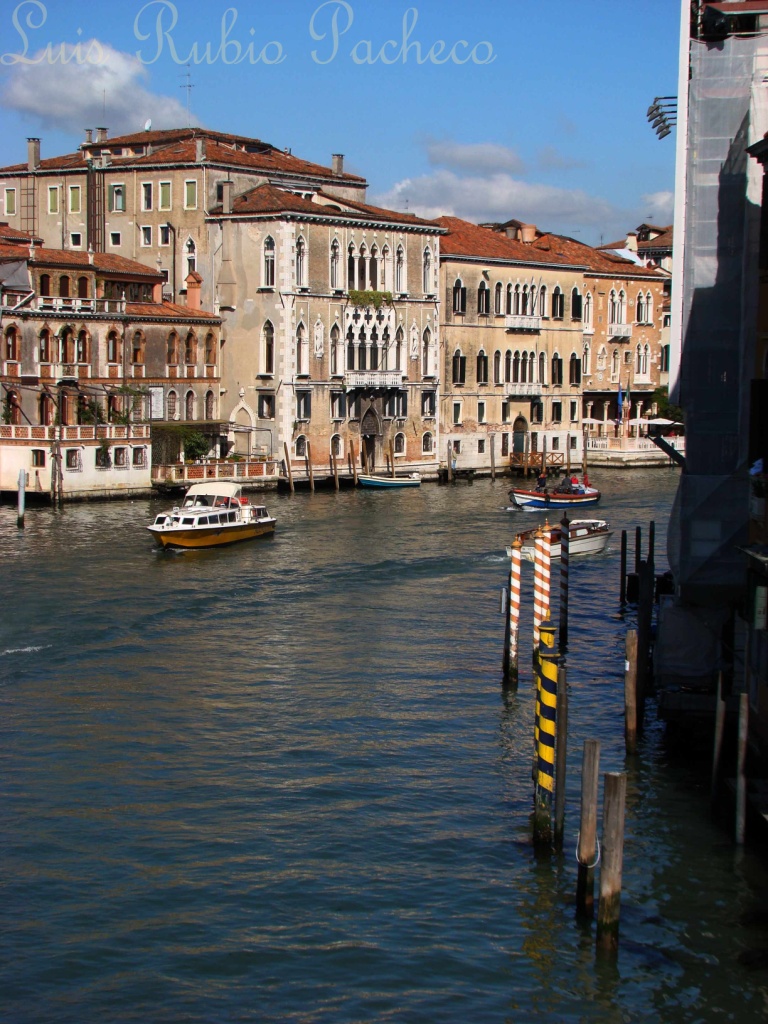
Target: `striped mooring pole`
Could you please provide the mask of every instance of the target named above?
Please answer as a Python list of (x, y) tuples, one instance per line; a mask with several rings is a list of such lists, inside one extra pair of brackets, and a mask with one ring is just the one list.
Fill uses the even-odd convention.
[(557, 703), (557, 687), (559, 659), (554, 651), (555, 641), (555, 629), (548, 620), (540, 624), (540, 641), (538, 652), (537, 690), (538, 694), (537, 705), (536, 770), (534, 792), (534, 844), (539, 845), (552, 842), (552, 798), (554, 787), (554, 773)]
[(561, 562), (560, 585), (559, 634), (559, 648), (562, 652), (566, 649), (568, 641), (568, 607), (569, 573), (570, 529), (570, 524), (566, 513), (564, 513), (561, 523)]
[(518, 535), (507, 550), (510, 558), (510, 568), (507, 595), (504, 658), (504, 678), (506, 683), (515, 686), (518, 682), (519, 623), (520, 615), (521, 583), (521, 557), (522, 541)]
[(549, 618), (550, 593), (551, 551), (551, 532), (548, 522), (545, 521), (544, 528), (540, 527), (535, 533), (534, 550), (534, 597), (533, 620), (533, 635), (534, 649), (539, 643), (539, 629), (540, 623)]

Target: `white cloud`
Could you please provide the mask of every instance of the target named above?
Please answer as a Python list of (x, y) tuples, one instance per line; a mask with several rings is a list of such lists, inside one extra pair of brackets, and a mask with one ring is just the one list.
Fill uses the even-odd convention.
[(427, 143), (426, 149), (429, 162), (433, 165), (464, 171), (479, 173), (521, 173), (525, 168), (524, 162), (515, 151), (503, 145), (492, 143), (481, 143), (465, 144), (449, 140), (432, 140)]
[(672, 222), (674, 213), (674, 193), (670, 191), (660, 191), (641, 196), (641, 201), (643, 205), (643, 221), (665, 225)]
[[(109, 128), (111, 135), (140, 130), (148, 118), (156, 128), (182, 127), (187, 124), (187, 110), (178, 100), (152, 93), (145, 86), (148, 76), (146, 69), (137, 58), (96, 40), (80, 41), (75, 58), (68, 63), (49, 61), (44, 50), (34, 56), (40, 63), (12, 65), (1, 92), (4, 106), (36, 119), (45, 127), (66, 132), (81, 132), (84, 127), (102, 125)], [(66, 44), (66, 55), (71, 58), (74, 47)]]

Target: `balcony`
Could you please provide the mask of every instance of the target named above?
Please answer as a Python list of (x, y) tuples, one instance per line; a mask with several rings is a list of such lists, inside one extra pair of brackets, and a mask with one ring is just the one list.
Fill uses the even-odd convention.
[(632, 326), (629, 324), (624, 324), (614, 323), (608, 325), (607, 332), (609, 337), (613, 338), (628, 339), (632, 338)]
[(345, 386), (353, 388), (360, 387), (377, 387), (381, 388), (392, 387), (401, 387), (403, 379), (403, 372), (398, 370), (362, 370), (358, 371), (347, 371), (344, 375), (343, 381)]
[(541, 317), (528, 315), (505, 315), (505, 329), (513, 331), (541, 331)]
[(125, 299), (95, 299), (71, 297), (65, 298), (60, 297), (38, 296), (36, 303), (37, 310), (70, 313), (125, 313)]
[(506, 382), (504, 385), (504, 395), (508, 397), (517, 396), (521, 396), (540, 397), (543, 393), (541, 384), (533, 382)]

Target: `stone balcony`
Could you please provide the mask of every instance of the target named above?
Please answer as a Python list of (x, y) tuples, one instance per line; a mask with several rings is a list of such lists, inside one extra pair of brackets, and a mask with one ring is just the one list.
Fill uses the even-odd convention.
[(513, 314), (505, 316), (505, 329), (512, 331), (531, 331), (535, 332), (541, 330), (541, 317), (539, 316)]
[(359, 370), (357, 371), (347, 371), (344, 375), (343, 382), (345, 386), (350, 388), (367, 387), (375, 387), (384, 388), (401, 387), (403, 382), (403, 372), (398, 370)]
[(60, 297), (38, 296), (33, 308), (43, 311), (47, 311), (67, 313), (125, 313), (125, 299), (101, 299), (70, 297)]
[(534, 382), (508, 382), (504, 384), (504, 395), (507, 397), (519, 396), (540, 397), (543, 392), (542, 385)]
[(613, 323), (608, 325), (607, 331), (609, 338), (630, 339), (632, 336), (632, 325), (626, 324)]

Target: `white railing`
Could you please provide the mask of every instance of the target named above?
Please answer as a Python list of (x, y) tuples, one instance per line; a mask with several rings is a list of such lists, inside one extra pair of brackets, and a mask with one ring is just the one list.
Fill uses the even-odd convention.
[(152, 481), (156, 483), (191, 483), (212, 480), (246, 481), (267, 478), (276, 479), (280, 472), (280, 464), (275, 458), (243, 459), (237, 460), (204, 460), (192, 463), (179, 463), (151, 466)]
[(507, 396), (540, 396), (542, 393), (542, 385), (533, 382), (523, 383), (512, 383), (508, 382), (504, 384), (504, 394)]
[[(663, 450), (647, 438), (604, 437), (587, 437), (587, 449), (598, 451), (635, 452), (642, 451), (652, 451), (664, 454)], [(665, 437), (665, 441), (681, 453), (685, 455), (685, 437)]]
[(540, 331), (541, 327), (541, 317), (528, 315), (505, 315), (505, 328), (509, 330), (534, 331)]
[(348, 387), (398, 387), (402, 385), (403, 375), (402, 371), (382, 371), (349, 371), (344, 374), (344, 384)]
[(626, 324), (613, 323), (608, 325), (608, 333), (609, 337), (618, 338), (632, 338), (632, 325)]
[(38, 296), (36, 302), (36, 309), (44, 311), (90, 313), (125, 313), (125, 299), (100, 299), (72, 297), (60, 297)]

